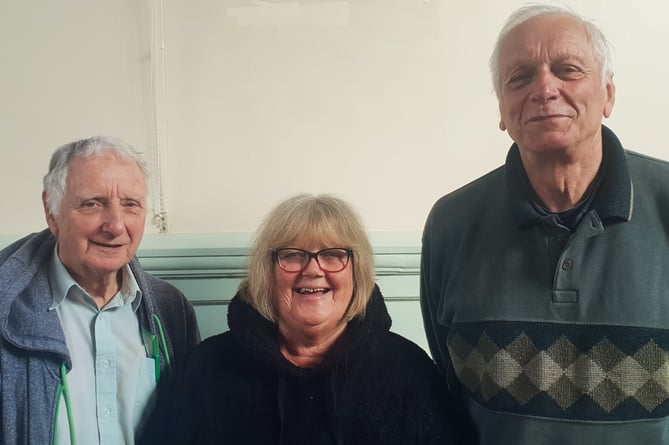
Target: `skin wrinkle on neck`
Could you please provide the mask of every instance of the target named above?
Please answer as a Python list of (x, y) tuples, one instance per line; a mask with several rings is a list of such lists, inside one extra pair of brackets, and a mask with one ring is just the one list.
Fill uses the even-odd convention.
[(279, 322), (279, 346), (281, 351), (285, 358), (296, 366), (308, 368), (314, 367), (320, 364), (328, 352), (343, 333), (347, 324), (344, 322), (339, 325), (337, 330), (330, 332), (325, 335), (304, 332), (300, 333), (290, 333), (285, 331)]
[[(101, 282), (94, 282), (95, 286), (91, 287), (90, 285), (82, 286), (85, 291), (92, 297), (99, 309), (104, 308), (120, 290), (122, 286), (122, 274), (119, 270), (113, 280)], [(78, 283), (81, 282), (77, 277), (72, 274), (72, 271), (68, 270), (68, 271)]]
[(548, 210), (552, 212), (561, 212), (575, 207), (587, 195), (594, 183), (602, 161), (602, 153), (601, 149), (602, 141), (600, 129), (589, 147), (580, 147), (573, 151), (576, 155), (570, 158), (561, 152), (560, 156), (548, 157), (544, 154), (540, 156), (533, 156), (531, 151), (520, 150), (520, 155), (529, 180), (540, 203)]

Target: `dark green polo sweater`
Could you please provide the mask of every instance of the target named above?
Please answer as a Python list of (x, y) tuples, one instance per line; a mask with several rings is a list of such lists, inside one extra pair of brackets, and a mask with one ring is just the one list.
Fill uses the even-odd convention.
[(602, 126), (604, 160), (597, 189), (578, 225), (571, 231), (541, 216), (533, 203), (516, 144), (511, 147), (505, 165), (437, 201), (431, 212), (424, 229), (421, 276), (421, 301), (428, 340), (435, 360), (447, 375), (451, 389), (460, 393), (478, 429), (482, 445), (602, 444), (616, 445), (669, 443), (669, 217), (669, 163), (624, 150), (614, 133)]

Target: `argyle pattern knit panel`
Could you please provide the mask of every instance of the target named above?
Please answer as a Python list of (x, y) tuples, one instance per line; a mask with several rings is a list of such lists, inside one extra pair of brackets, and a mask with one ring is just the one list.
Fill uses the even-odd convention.
[(656, 418), (669, 415), (669, 336), (665, 330), (610, 326), (587, 326), (554, 323), (480, 322), (454, 326), (448, 344), (454, 369), (460, 381), (481, 404), (502, 411), (567, 419), (611, 421)]

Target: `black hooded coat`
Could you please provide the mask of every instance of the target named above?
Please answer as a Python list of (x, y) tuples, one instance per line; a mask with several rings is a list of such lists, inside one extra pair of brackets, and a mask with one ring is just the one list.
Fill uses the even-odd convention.
[(408, 340), (390, 331), (391, 321), (378, 286), (370, 299), (364, 318), (354, 318), (317, 368), (300, 368), (285, 359), (278, 347), (276, 326), (237, 296), (230, 303), (228, 315), (230, 331), (207, 339), (199, 345), (183, 372), (178, 375), (169, 402), (162, 402), (149, 427), (146, 443), (253, 445), (312, 445), (375, 444), (392, 445), (451, 444), (449, 424), (454, 422), (441, 377), (432, 361), (422, 349)]

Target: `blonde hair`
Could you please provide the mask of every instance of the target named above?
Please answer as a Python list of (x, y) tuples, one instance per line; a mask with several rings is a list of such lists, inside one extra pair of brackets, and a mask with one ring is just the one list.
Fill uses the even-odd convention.
[(345, 320), (350, 320), (358, 316), (364, 316), (365, 309), (373, 291), (375, 283), (375, 271), (373, 251), (366, 230), (358, 213), (345, 201), (330, 195), (318, 195), (300, 194), (283, 201), (269, 213), (258, 229), (251, 249), (247, 278), (239, 285), (240, 297), (270, 321), (277, 322), (275, 279), (276, 268), (272, 249), (289, 246), (296, 241), (311, 243), (322, 243), (329, 246), (348, 248), (352, 249), (351, 265), (353, 269), (354, 290), (351, 301), (344, 315)]

